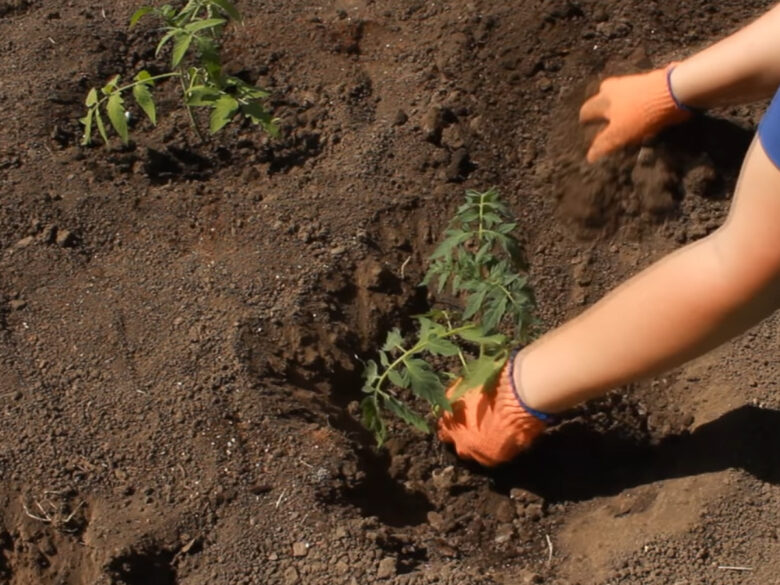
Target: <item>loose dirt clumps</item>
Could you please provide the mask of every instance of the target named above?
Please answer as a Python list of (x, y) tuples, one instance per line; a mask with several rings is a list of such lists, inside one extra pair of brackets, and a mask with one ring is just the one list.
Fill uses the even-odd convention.
[(125, 26), (138, 4), (123, 0), (97, 7), (82, 0), (0, 2), (0, 101), (7, 109), (0, 152), (0, 581), (11, 585), (268, 584), (631, 584), (780, 583), (777, 321), (773, 319), (693, 364), (581, 407), (509, 466), (489, 471), (461, 460), (437, 441), (394, 423), (387, 447), (377, 451), (357, 418), (362, 365), (391, 326), (409, 327), (408, 316), (428, 309), (431, 301), (419, 284), (429, 255), (465, 189), (497, 186), (515, 212), (544, 322), (553, 327), (665, 253), (716, 230), (725, 217), (741, 160), (762, 110), (761, 104), (710, 113), (591, 167), (582, 161), (590, 134), (576, 123), (578, 107), (602, 76), (678, 59), (763, 12), (771, 3), (479, 1), (455, 5), (419, 1), (236, 2), (246, 19), (225, 37), (225, 68), (273, 93), (269, 105), (282, 121), (282, 137), (275, 141), (242, 122), (201, 144), (191, 131), (171, 85), (157, 87), (160, 123), (155, 129), (138, 116), (131, 146), (78, 146), (85, 91), (116, 73), (157, 67), (152, 28)]

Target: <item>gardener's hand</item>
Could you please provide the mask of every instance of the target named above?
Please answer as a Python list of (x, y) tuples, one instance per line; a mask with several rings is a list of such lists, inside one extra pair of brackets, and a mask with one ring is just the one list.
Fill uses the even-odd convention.
[[(510, 460), (529, 445), (547, 426), (546, 422), (529, 413), (520, 403), (513, 388), (511, 377), (513, 357), (502, 370), (492, 387), (470, 389), (461, 399), (454, 403), (452, 414), (447, 413), (440, 419), (438, 434), (442, 442), (453, 443), (459, 456), (469, 459), (473, 459), (485, 466), (494, 466)], [(448, 390), (449, 395), (455, 390), (457, 383)]]
[(669, 75), (675, 64), (671, 64), (663, 69), (658, 69), (647, 73), (607, 78), (601, 83), (599, 92), (585, 102), (580, 111), (580, 121), (584, 123), (606, 119), (607, 125), (594, 139), (587, 154), (587, 160), (592, 163), (605, 155), (629, 144), (637, 143), (656, 134), (664, 127), (684, 121), (691, 115), (690, 111), (678, 104), (673, 95), (669, 83)]

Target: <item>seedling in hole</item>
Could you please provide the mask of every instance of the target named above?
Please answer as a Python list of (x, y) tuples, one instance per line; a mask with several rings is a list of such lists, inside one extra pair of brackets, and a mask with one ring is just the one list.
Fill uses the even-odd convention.
[[(362, 420), (380, 445), (387, 439), (387, 423), (383, 416), (387, 411), (420, 430), (430, 432), (429, 419), (452, 409), (451, 405), (471, 389), (487, 385), (495, 378), (505, 363), (513, 347), (530, 339), (536, 324), (533, 314), (535, 303), (525, 274), (518, 241), (513, 235), (516, 226), (494, 188), (484, 192), (466, 191), (466, 200), (449, 223), (444, 239), (429, 257), (429, 267), (422, 284), (429, 286), (436, 282), (438, 293), (447, 291), (458, 300), (461, 308), (454, 310), (435, 309), (428, 314), (416, 316), (417, 332), (411, 340), (406, 340), (397, 327), (390, 332), (378, 353), (378, 362), (370, 359), (365, 365), (363, 391), (366, 395), (361, 402)], [(415, 399), (422, 399), (429, 407), (428, 412), (422, 412), (414, 406)], [(448, 398), (445, 390), (457, 380), (457, 386)]]
[(147, 15), (155, 16), (163, 22), (162, 33), (154, 54), (158, 56), (165, 46), (172, 45), (170, 71), (154, 75), (145, 70), (138, 72), (129, 83), (120, 85), (120, 75), (115, 75), (101, 89), (93, 88), (88, 92), (85, 102), (88, 111), (80, 121), (84, 126), (82, 145), (91, 144), (94, 125), (104, 142), (109, 142), (103, 111), (123, 143), (129, 142), (128, 117), (124, 96), (129, 89), (135, 101), (153, 124), (157, 123), (157, 114), (152, 89), (157, 81), (174, 77), (180, 81), (183, 102), (192, 125), (198, 135), (202, 137), (192, 111), (193, 107), (210, 107), (209, 129), (212, 134), (220, 130), (239, 113), (255, 124), (259, 124), (271, 135), (278, 135), (278, 122), (263, 106), (268, 93), (236, 77), (225, 74), (221, 66), (220, 39), (225, 25), (230, 21), (241, 22), (241, 16), (230, 0), (189, 0), (179, 11), (167, 4), (160, 7), (142, 6), (130, 18), (131, 28)]

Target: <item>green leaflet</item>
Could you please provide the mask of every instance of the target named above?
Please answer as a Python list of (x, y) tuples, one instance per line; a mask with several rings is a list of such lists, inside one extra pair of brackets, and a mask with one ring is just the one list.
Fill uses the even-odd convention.
[(117, 133), (120, 137), (123, 143), (128, 144), (128, 131), (126, 113), (123, 103), (124, 103), (120, 93), (116, 92), (109, 96), (106, 108), (107, 114), (112, 125)]
[(98, 94), (96, 89), (92, 88), (88, 93), (85, 102), (85, 106), (92, 106), (97, 104), (98, 100)]
[(378, 446), (382, 445), (386, 439), (386, 425), (380, 414), (376, 396), (367, 396), (360, 402), (363, 425), (375, 436)]
[(394, 349), (402, 349), (403, 343), (404, 341), (398, 328), (393, 328), (387, 335), (386, 340), (382, 348), (383, 351), (390, 351)]
[(439, 378), (428, 363), (421, 359), (411, 358), (405, 361), (409, 377), (412, 391), (419, 397), (434, 405), (446, 410), (450, 409), (449, 403), (446, 398), (444, 391), (444, 386)]
[(185, 32), (192, 34), (206, 29), (219, 27), (225, 23), (225, 19), (215, 18), (207, 19), (195, 21), (186, 25), (184, 28)]
[(139, 106), (145, 113), (151, 122), (156, 125), (156, 108), (149, 86), (143, 83), (137, 83), (132, 89), (134, 99)]
[(424, 418), (419, 415), (402, 402), (392, 396), (384, 396), (383, 404), (385, 408), (405, 422), (426, 433), (430, 432), (430, 428)]
[(171, 64), (174, 69), (180, 64), (192, 41), (193, 37), (192, 33), (182, 33), (174, 36), (174, 47), (171, 56)]
[(407, 369), (401, 369), (401, 370), (393, 368), (387, 371), (388, 378), (391, 383), (398, 388), (403, 389), (409, 388), (410, 382), (410, 378)]
[(229, 95), (225, 94), (218, 98), (214, 104), (210, 117), (210, 121), (209, 126), (211, 133), (216, 133), (229, 122), (238, 110), (239, 104), (236, 99)]
[(165, 44), (176, 35), (181, 35), (182, 33), (181, 29), (175, 28), (171, 28), (159, 41), (155, 51), (155, 56), (158, 56)]
[(212, 3), (216, 5), (231, 19), (235, 21), (241, 22), (242, 18), (240, 14), (233, 4), (228, 0), (211, 0), (211, 4)]
[(506, 346), (509, 340), (504, 334), (485, 334), (482, 328), (477, 326), (460, 331), (458, 335), (465, 340), (479, 345), (489, 347), (494, 346)]
[(108, 138), (104, 122), (100, 113), (100, 109), (96, 107), (94, 111), (95, 113), (95, 121), (100, 135), (106, 145), (108, 142)]
[(454, 343), (446, 339), (435, 336), (430, 336), (427, 341), (426, 346), (427, 351), (435, 355), (444, 356), (457, 356), (460, 351), (459, 347)]
[(92, 127), (94, 116), (95, 111), (93, 108), (89, 108), (85, 116), (79, 120), (84, 126), (84, 132), (82, 138), (81, 145), (87, 145), (91, 143)]
[(136, 10), (133, 14), (129, 22), (129, 27), (132, 28), (135, 26), (142, 17), (154, 11), (153, 7), (149, 6), (143, 6)]
[(481, 387), (485, 389), (492, 387), (497, 377), (507, 360), (508, 354), (504, 351), (495, 356), (484, 355), (468, 363), (464, 372), (464, 374), (455, 390), (449, 398), (451, 403), (453, 403), (460, 399), (464, 394), (471, 390)]
[(211, 86), (199, 85), (193, 87), (188, 90), (187, 99), (187, 104), (191, 106), (207, 106), (212, 107), (222, 94), (220, 90)]

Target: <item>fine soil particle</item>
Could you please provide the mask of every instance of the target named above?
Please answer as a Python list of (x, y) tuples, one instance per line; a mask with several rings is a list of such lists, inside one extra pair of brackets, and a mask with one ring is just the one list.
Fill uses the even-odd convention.
[(497, 186), (515, 213), (544, 323), (553, 326), (581, 310), (639, 269), (688, 241), (705, 236), (723, 223), (740, 164), (764, 104), (713, 112), (593, 166), (583, 163), (587, 140), (595, 130), (577, 124), (577, 108), (604, 75), (665, 64), (725, 35), (773, 5), (768, 0), (739, 2), (477, 0), (473, 2), (241, 0), (244, 23), (225, 32), (224, 68), (271, 91), (269, 106), (281, 120), (282, 136), (274, 141), (249, 124), (236, 122), (203, 143), (192, 132), (171, 83), (157, 86), (159, 125), (152, 128), (132, 107), (133, 144), (81, 147), (79, 119), (87, 90), (120, 72), (126, 80), (142, 67), (163, 70), (167, 56), (155, 57), (152, 24), (126, 29), (135, 2), (0, 1), (0, 101), (6, 109), (0, 146), (0, 579), (9, 585), (458, 584), (780, 584), (780, 423), (776, 318), (674, 373), (625, 388), (576, 410), (513, 463), (492, 472), (461, 461), (439, 442), (393, 423), (387, 447), (377, 452), (354, 415), (361, 384), (360, 360), (369, 357), (388, 329), (429, 308), (425, 291), (418, 287), (429, 255), (466, 190)]

